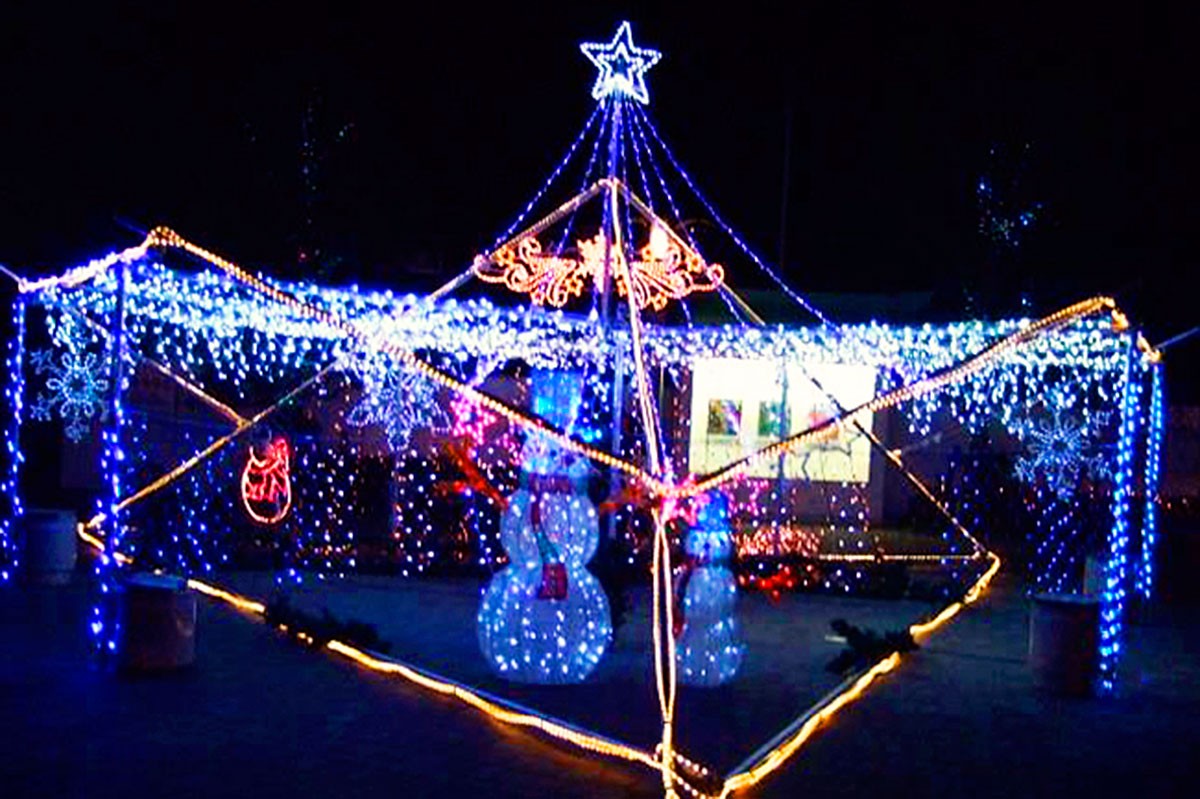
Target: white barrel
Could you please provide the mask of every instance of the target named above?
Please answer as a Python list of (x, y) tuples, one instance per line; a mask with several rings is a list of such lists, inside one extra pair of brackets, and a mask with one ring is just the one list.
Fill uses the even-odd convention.
[(30, 508), (20, 518), (18, 548), (23, 578), (31, 583), (45, 585), (64, 585), (69, 583), (76, 564), (77, 554), (76, 521), (74, 513), (67, 511)]
[(1037, 685), (1046, 691), (1075, 696), (1087, 696), (1093, 693), (1099, 665), (1099, 639), (1100, 605), (1095, 597), (1059, 594), (1039, 594), (1034, 597), (1030, 621), (1029, 658)]
[(195, 659), (196, 595), (182, 578), (148, 574), (134, 574), (124, 581), (118, 591), (117, 666), (126, 670), (167, 670), (191, 665)]

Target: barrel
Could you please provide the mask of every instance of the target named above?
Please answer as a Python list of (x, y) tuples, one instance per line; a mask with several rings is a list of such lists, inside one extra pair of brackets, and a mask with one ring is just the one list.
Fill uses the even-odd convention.
[(134, 574), (122, 581), (117, 590), (118, 613), (117, 650), (117, 664), (120, 669), (130, 671), (158, 671), (176, 669), (191, 665), (195, 659), (196, 597), (183, 578), (154, 574)]
[(69, 583), (75, 567), (77, 557), (76, 520), (73, 512), (59, 510), (30, 508), (25, 511), (18, 524), (18, 550), (23, 578), (30, 583), (42, 585), (64, 585)]
[(1075, 696), (1088, 696), (1093, 694), (1099, 663), (1099, 650), (1100, 603), (1095, 597), (1060, 594), (1039, 594), (1034, 597), (1030, 621), (1029, 658), (1036, 684), (1042, 689), (1052, 693)]

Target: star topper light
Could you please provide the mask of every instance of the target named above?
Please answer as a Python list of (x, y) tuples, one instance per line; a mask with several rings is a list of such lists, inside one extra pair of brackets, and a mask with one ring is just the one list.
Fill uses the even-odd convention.
[(584, 43), (580, 45), (581, 51), (600, 71), (592, 90), (592, 97), (597, 100), (602, 100), (610, 96), (631, 97), (644, 104), (650, 103), (644, 75), (661, 57), (661, 53), (655, 50), (637, 47), (633, 44), (630, 22), (623, 21), (610, 43)]

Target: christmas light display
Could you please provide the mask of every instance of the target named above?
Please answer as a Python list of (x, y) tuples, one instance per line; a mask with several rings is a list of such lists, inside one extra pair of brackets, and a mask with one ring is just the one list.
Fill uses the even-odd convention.
[(1028, 453), (1017, 460), (1016, 474), (1030, 484), (1042, 479), (1060, 499), (1067, 499), (1074, 493), (1081, 477), (1087, 474), (1094, 477), (1105, 468), (1105, 462), (1096, 451), (1095, 436), (1084, 421), (1072, 414), (1061, 400), (1053, 403), (1051, 409), (1042, 413), (1039, 417), (1031, 415), (1018, 426)]
[(355, 446), (332, 446), (317, 436), (308, 436), (294, 442), (296, 469), (292, 476), (295, 498), (291, 517), (284, 522), (281, 559), (275, 581), (299, 583), (309, 574), (322, 579), (344, 576), (354, 571), (357, 563), (356, 530), (362, 523), (361, 502), (358, 493), (368, 465)]
[[(926, 636), (978, 598), (1000, 565), (973, 533), (989, 495), (978, 459), (960, 460), (946, 480), (925, 482), (948, 468), (934, 436), (994, 434), (1024, 458), (1019, 475), (1031, 481), (1023, 513), (1037, 531), (1039, 586), (1069, 586), (1083, 536), (1070, 535), (1085, 474), (1089, 501), (1107, 508), (1108, 519), (1088, 522), (1107, 549), (1101, 649), (1104, 687), (1115, 686), (1131, 571), (1138, 590), (1149, 592), (1162, 414), (1158, 356), (1106, 296), (1084, 300), (1042, 318), (916, 326), (836, 325), (780, 279), (701, 195), (649, 119), (644, 76), (659, 53), (634, 47), (627, 22), (609, 44), (583, 47), (598, 68), (596, 111), (516, 222), (456, 280), (429, 298), (277, 280), (250, 271), (162, 227), (138, 245), (48, 279), (18, 279), (17, 334), (9, 348), (8, 512), (0, 524), (0, 577), (7, 579), (19, 559), (10, 530), (19, 513), (25, 371), (58, 380), (38, 414), (54, 409), (75, 432), (103, 414), (102, 496), (80, 533), (97, 551), (101, 592), (131, 565), (205, 574), (230, 561), (249, 528), (273, 558), (278, 582), (344, 574), (359, 567), (368, 472), (382, 473), (388, 553), (400, 573), (429, 575), (452, 565), (496, 571), (481, 600), (475, 626), (484, 660), (500, 675), (516, 681), (569, 684), (588, 679), (605, 655), (613, 634), (606, 595), (588, 568), (601, 534), (589, 488), (607, 492), (612, 534), (649, 567), (655, 691), (663, 727), (659, 746), (636, 749), (485, 697), (459, 684), (332, 640), (328, 651), (465, 702), (506, 723), (532, 727), (587, 750), (640, 762), (661, 773), (665, 793), (705, 797), (690, 781), (703, 770), (674, 749), (676, 680), (712, 685), (735, 678), (744, 652), (735, 634), (733, 552), (763, 572), (738, 573), (742, 586), (776, 592), (800, 584), (847, 593), (868, 582), (871, 566), (930, 564), (957, 572), (965, 597), (909, 631)], [(712, 464), (692, 465), (687, 452), (697, 363), (768, 361), (815, 397), (795, 413), (781, 397), (713, 396), (718, 435), (753, 424), (754, 441)], [(708, 235), (723, 235), (821, 324), (766, 326), (729, 283), (734, 272), (707, 259)], [(753, 785), (791, 756), (818, 727), (900, 661), (895, 654), (869, 668), (749, 765), (724, 779), (721, 795)], [(890, 550), (872, 514), (890, 511), (869, 492), (880, 471), (907, 492), (903, 522), (923, 525), (930, 551)], [(105, 360), (24, 359), (26, 312), (73, 358), (102, 341)], [(520, 291), (533, 301), (522, 308), (446, 296), (472, 276)], [(164, 426), (139, 395), (151, 375), (184, 399)], [(826, 368), (853, 368), (868, 377), (853, 398), (825, 390)], [(580, 193), (514, 235), (567, 174)], [(692, 325), (687, 303), (713, 302), (719, 296), (734, 324)], [(264, 604), (193, 577), (194, 589), (259, 615)], [(835, 475), (814, 454), (791, 474), (784, 465), (821, 451), (861, 465)], [(99, 603), (92, 624), (101, 647), (112, 648), (117, 632)], [(682, 218), (685, 203), (696, 201), (717, 227), (697, 230)], [(225, 500), (241, 485), (249, 511), (275, 523), (266, 531)], [(267, 424), (288, 434), (280, 451), (256, 438)], [(1147, 493), (1136, 557), (1134, 495)], [(698, 503), (697, 524), (679, 540), (672, 537)], [(592, 303), (575, 314), (564, 310), (587, 289)], [(183, 431), (161, 447), (163, 426)], [(668, 324), (677, 307), (688, 324)]]
[(103, 657), (115, 654), (120, 630), (112, 603), (104, 598), (113, 595), (118, 583), (118, 570), (121, 564), (116, 555), (126, 550), (124, 538), (127, 529), (123, 512), (123, 465), (127, 462), (123, 439), (125, 416), (123, 398), (129, 390), (129, 379), (125, 367), (128, 356), (128, 341), (126, 336), (129, 260), (118, 257), (113, 263), (114, 270), (106, 294), (112, 301), (103, 326), (108, 332), (106, 357), (110, 389), (101, 440), (100, 472), (104, 477), (103, 493), (97, 499), (97, 517), (105, 520), (106, 547), (96, 563), (95, 575), (103, 598), (92, 607), (91, 629), (94, 644)]
[(7, 378), (5, 386), (5, 396), (10, 412), (9, 421), (5, 429), (6, 457), (6, 467), (3, 481), (0, 485), (0, 500), (7, 503), (6, 511), (0, 518), (0, 583), (7, 582), (19, 568), (20, 557), (13, 530), (24, 514), (20, 488), (20, 469), (23, 459), (20, 444), (21, 425), (23, 416), (25, 384), (24, 377), (24, 359), (26, 316), (26, 304), (24, 296), (19, 296), (13, 301), (12, 312), (14, 333), (7, 350)]
[[(494, 576), (485, 592), (478, 616), (478, 632), (481, 649), (492, 668), (509, 679), (541, 683), (570, 683), (584, 680), (598, 664), (610, 642), (612, 633), (607, 600), (599, 583), (585, 568), (596, 552), (600, 532), (596, 510), (586, 493), (587, 463), (550, 446), (538, 437), (530, 437), (523, 446), (521, 487), (509, 498), (499, 531), (510, 564)], [(535, 407), (553, 424), (568, 427), (578, 415), (583, 392), (581, 375), (575, 373), (536, 371), (532, 378)]]
[(1112, 528), (1108, 538), (1108, 548), (1101, 601), (1100, 654), (1100, 687), (1108, 693), (1116, 689), (1117, 669), (1121, 652), (1125, 605), (1128, 593), (1127, 580), (1127, 565), (1129, 556), (1132, 500), (1141, 387), (1140, 372), (1143, 364), (1130, 356), (1121, 391), (1120, 421), (1111, 506)]
[(276, 524), (286, 516), (291, 507), (292, 497), (289, 445), (284, 437), (270, 439), (260, 454), (252, 443), (248, 450), (246, 463), (241, 476), (241, 497), (246, 512), (253, 520), (262, 524)]
[(57, 361), (51, 350), (39, 350), (31, 354), (31, 362), (36, 373), (46, 376), (46, 392), (38, 395), (30, 407), (30, 418), (40, 421), (50, 421), (56, 410), (64, 423), (64, 432), (72, 441), (81, 441), (87, 433), (93, 420), (101, 415), (105, 406), (108, 390), (108, 381), (100, 372), (101, 365), (95, 353), (65, 351)]
[(581, 51), (600, 70), (591, 93), (594, 99), (603, 101), (611, 97), (620, 99), (631, 98), (643, 104), (650, 102), (644, 74), (661, 59), (659, 51), (638, 47), (633, 44), (631, 26), (628, 21), (623, 21), (611, 41), (607, 43), (581, 43)]
[(1157, 523), (1161, 466), (1161, 445), (1164, 427), (1163, 384), (1162, 366), (1156, 363), (1152, 368), (1151, 394), (1147, 432), (1144, 485), (1145, 499), (1141, 540), (1141, 557), (1136, 579), (1137, 591), (1146, 599), (1150, 599), (1153, 589), (1154, 559), (1157, 540)]
[[(591, 239), (578, 242), (578, 258), (543, 255), (538, 239), (525, 237), (514, 245), (506, 245), (493, 253), (492, 258), (501, 272), (495, 275), (482, 269), (478, 273), (483, 280), (505, 283), (511, 290), (529, 294), (536, 304), (549, 304), (562, 308), (570, 298), (580, 296), (588, 281), (599, 284), (607, 267), (617, 275), (616, 284), (622, 297), (630, 291), (623, 276), (627, 270), (631, 275), (634, 298), (639, 308), (663, 309), (670, 300), (683, 298), (695, 291), (712, 291), (717, 289), (723, 279), (723, 268), (716, 264), (707, 264), (692, 250), (673, 241), (660, 225), (655, 225), (651, 230), (650, 239), (640, 252), (639, 260), (625, 262), (622, 250), (613, 251), (602, 233)], [(622, 259), (620, 264), (606, 263), (610, 259)]]
[(678, 639), (676, 651), (682, 681), (686, 684), (713, 686), (727, 682), (737, 673), (746, 650), (739, 640), (737, 621), (734, 612), (738, 585), (728, 565), (733, 553), (731, 527), (724, 495), (714, 491), (699, 507), (696, 523), (687, 534), (684, 546), (686, 558), (677, 581), (682, 585), (676, 589), (679, 611), (675, 618)]
[(436, 387), (423, 377), (381, 357), (363, 356), (354, 367), (363, 385), (362, 397), (347, 417), (347, 423), (356, 426), (376, 425), (384, 428), (392, 451), (402, 451), (415, 430), (436, 428), (446, 424), (446, 416), (437, 400)]

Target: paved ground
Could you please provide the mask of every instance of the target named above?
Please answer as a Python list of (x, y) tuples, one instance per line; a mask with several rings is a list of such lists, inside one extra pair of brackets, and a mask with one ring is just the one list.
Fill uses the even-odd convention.
[[(397, 659), (649, 751), (662, 735), (653, 672), (649, 589), (632, 592), (628, 617), (595, 672), (583, 684), (566, 686), (527, 685), (500, 679), (491, 672), (479, 649), (476, 621), (480, 600), (479, 580), (423, 580), (355, 575), (339, 581), (310, 581), (292, 592), (294, 605), (315, 613), (327, 608), (339, 618), (365, 621), (375, 626)], [(772, 601), (759, 592), (740, 595), (736, 609), (746, 656), (735, 680), (718, 688), (679, 687), (679, 744), (688, 755), (725, 774), (836, 686), (841, 679), (824, 668), (844, 647), (830, 640), (830, 621), (838, 617), (874, 630), (902, 629), (940, 609), (941, 605), (921, 601), (872, 599), (833, 595), (791, 594)], [(249, 596), (263, 597), (270, 593), (270, 574), (241, 572), (223, 579)]]
[[(93, 668), (82, 636), (86, 591), (79, 585), (64, 589), (0, 588), (0, 797), (128, 797), (132, 793), (164, 797), (409, 795), (414, 796), (654, 796), (654, 776), (629, 766), (588, 761), (528, 735), (479, 722), (477, 713), (294, 646), (271, 630), (224, 608), (202, 603), (200, 665), (188, 673), (169, 678), (122, 680)], [(1152, 797), (1193, 795), (1200, 771), (1194, 752), (1200, 739), (1200, 611), (1151, 612), (1133, 631), (1123, 696), (1113, 700), (1073, 701), (1045, 697), (1034, 691), (1025, 664), (1025, 602), (1002, 582), (984, 603), (959, 617), (811, 742), (798, 757), (754, 792), (760, 796), (862, 796), (890, 790), (907, 797), (966, 795), (991, 797), (1083, 795)]]
[(1028, 638), (1026, 600), (1002, 579), (984, 601), (965, 612), (933, 636), (922, 651), (906, 658), (899, 669), (815, 738), (793, 763), (764, 785), (764, 796), (795, 796), (816, 786), (819, 796), (865, 796), (890, 788), (907, 797), (1048, 797), (1081, 796), (1176, 797), (1197, 795), (1200, 765), (1200, 608), (1151, 609), (1129, 632), (1128, 651), (1119, 697), (1101, 700), (1060, 699), (1036, 692), (1025, 658)]

